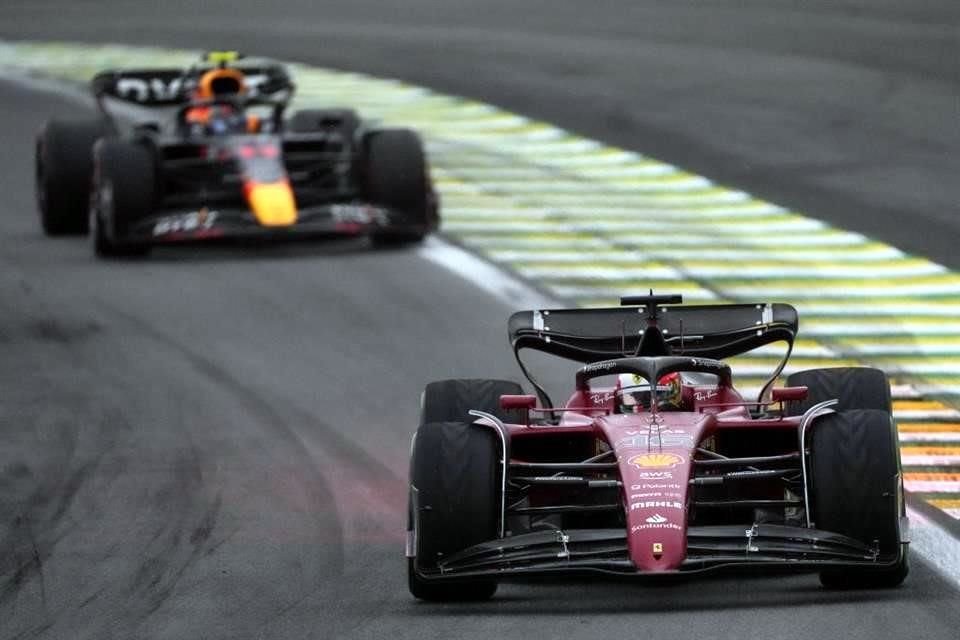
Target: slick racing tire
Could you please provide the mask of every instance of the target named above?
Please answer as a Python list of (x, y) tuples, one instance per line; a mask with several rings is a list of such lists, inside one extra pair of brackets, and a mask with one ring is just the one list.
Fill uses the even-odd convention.
[(154, 210), (156, 199), (156, 165), (154, 156), (149, 148), (133, 142), (106, 139), (100, 141), (94, 148), (94, 205), (91, 210), (91, 230), (95, 255), (105, 258), (145, 256), (150, 250), (150, 244), (126, 242), (122, 239), (130, 224), (150, 214)]
[(499, 408), (499, 399), (501, 395), (523, 395), (522, 387), (516, 382), (504, 380), (486, 379), (448, 379), (428, 384), (423, 393), (421, 405), (421, 425), (432, 422), (442, 422), (453, 421), (470, 423), (476, 419), (467, 412), (472, 409), (492, 414), (507, 422), (516, 420), (516, 411), (507, 411)]
[(869, 545), (877, 544), (881, 558), (897, 559), (893, 565), (881, 569), (850, 567), (823, 570), (820, 574), (821, 583), (827, 588), (891, 588), (902, 584), (909, 571), (907, 545), (901, 542), (899, 530), (900, 519), (904, 512), (902, 484), (897, 432), (889, 412), (878, 410), (852, 410), (827, 415), (816, 419), (809, 430), (809, 467), (811, 518), (816, 529), (843, 534)]
[(496, 434), (491, 428), (460, 422), (428, 422), (420, 426), (414, 438), (411, 460), (409, 510), (416, 557), (408, 559), (408, 587), (413, 596), (421, 600), (444, 602), (488, 599), (496, 592), (498, 584), (495, 580), (481, 578), (458, 581), (432, 581), (421, 574), (437, 570), (438, 563), (453, 554), (477, 544), (497, 538), (500, 484), (500, 444)]
[(392, 230), (388, 229), (371, 236), (374, 244), (382, 246), (394, 246), (421, 242), (429, 231), (436, 226), (436, 209), (425, 152), (419, 136), (412, 131), (404, 129), (388, 129), (371, 132), (364, 137), (359, 175), (364, 198), (370, 203), (401, 212), (407, 219), (411, 228)]
[(108, 132), (105, 122), (97, 119), (76, 120), (49, 120), (37, 137), (35, 151), (35, 192), (42, 228), (47, 236), (81, 235), (87, 232), (93, 164), (92, 154), (94, 143)]
[(295, 112), (288, 122), (287, 129), (293, 133), (339, 132), (347, 142), (352, 140), (361, 122), (357, 113), (350, 109), (308, 109)]
[(792, 415), (801, 415), (812, 406), (826, 400), (839, 399), (838, 405), (833, 408), (839, 411), (845, 411), (857, 409), (874, 409), (892, 413), (892, 407), (890, 385), (886, 374), (882, 370), (866, 367), (845, 367), (814, 369), (797, 372), (787, 377), (787, 386), (808, 386), (808, 394), (806, 399), (787, 403), (787, 414)]

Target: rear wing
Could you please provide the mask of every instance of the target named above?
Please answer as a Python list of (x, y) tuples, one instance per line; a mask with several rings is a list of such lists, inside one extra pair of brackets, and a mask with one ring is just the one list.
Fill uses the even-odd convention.
[[(757, 303), (685, 306), (673, 305), (587, 309), (532, 310), (515, 312), (508, 321), (509, 336), (519, 365), (545, 403), (551, 403), (546, 392), (530, 375), (519, 355), (521, 349), (532, 349), (583, 363), (635, 356), (686, 356), (723, 360), (775, 342), (786, 342), (788, 346), (785, 356), (761, 391), (761, 397), (779, 375), (789, 357), (799, 326), (798, 313), (792, 305), (777, 303)], [(644, 341), (644, 333), (660, 334), (648, 336)]]
[[(98, 101), (106, 97), (146, 107), (162, 107), (183, 105), (189, 101), (191, 92), (201, 75), (214, 67), (207, 65), (201, 65), (188, 70), (180, 69), (139, 69), (109, 70), (97, 74), (91, 82), (91, 89)], [(244, 73), (247, 90), (246, 99), (256, 102), (276, 102), (278, 94), (287, 93), (282, 99), (287, 100), (294, 90), (295, 85), (285, 67), (279, 64), (238, 64), (233, 67)]]
[[(658, 308), (657, 324), (670, 350), (662, 355), (684, 355), (716, 359), (723, 359), (742, 354), (770, 343), (781, 341), (792, 343), (798, 330), (799, 322), (797, 311), (791, 305), (778, 303), (686, 306), (662, 306)], [(648, 321), (643, 308), (619, 308), (538, 310), (516, 312), (510, 317), (508, 325), (511, 344), (517, 349), (529, 348), (585, 363), (633, 355), (638, 349)]]

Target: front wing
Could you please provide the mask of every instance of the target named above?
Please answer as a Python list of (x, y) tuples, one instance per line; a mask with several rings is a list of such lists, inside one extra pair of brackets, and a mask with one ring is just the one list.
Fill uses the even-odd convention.
[(266, 239), (275, 240), (303, 238), (321, 236), (350, 236), (424, 233), (432, 230), (403, 212), (356, 202), (326, 204), (300, 209), (295, 224), (280, 226), (263, 226), (248, 208), (225, 208), (205, 207), (195, 210), (161, 212), (132, 223), (116, 240), (121, 243), (154, 244), (172, 244), (218, 240)]
[(478, 577), (519, 578), (564, 574), (575, 576), (594, 575), (633, 577), (675, 576), (738, 568), (790, 568), (813, 571), (829, 567), (853, 566), (872, 567), (880, 570), (896, 565), (905, 550), (901, 544), (898, 556), (881, 557), (876, 549), (843, 535), (799, 527), (761, 524), (747, 528), (731, 525), (690, 527), (687, 536), (687, 558), (678, 570), (658, 573), (639, 571), (629, 559), (626, 532), (620, 529), (555, 530), (522, 534), (479, 544), (452, 555), (442, 561), (436, 569), (424, 571), (418, 567), (418, 573), (426, 580), (453, 580)]

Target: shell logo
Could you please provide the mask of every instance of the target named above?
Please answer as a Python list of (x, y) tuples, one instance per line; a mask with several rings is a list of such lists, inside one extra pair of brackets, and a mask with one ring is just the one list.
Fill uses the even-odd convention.
[(640, 469), (661, 468), (672, 468), (684, 462), (684, 458), (678, 455), (671, 453), (650, 453), (633, 456), (629, 459), (628, 463)]

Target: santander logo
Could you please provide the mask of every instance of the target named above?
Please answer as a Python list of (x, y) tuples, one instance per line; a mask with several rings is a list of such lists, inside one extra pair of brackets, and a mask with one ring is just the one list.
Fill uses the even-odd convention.
[(658, 513), (646, 518), (646, 522), (650, 524), (661, 524), (667, 522), (667, 518)]

